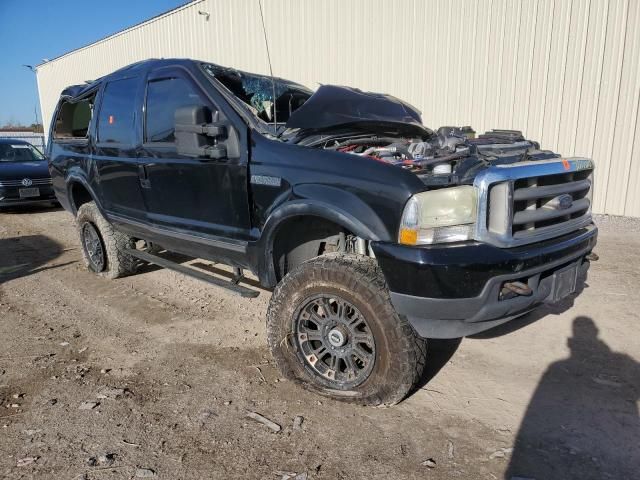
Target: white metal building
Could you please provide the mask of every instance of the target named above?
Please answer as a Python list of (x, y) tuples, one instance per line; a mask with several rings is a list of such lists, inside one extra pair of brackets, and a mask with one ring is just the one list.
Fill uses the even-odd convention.
[[(568, 155), (589, 156), (596, 161), (595, 212), (640, 217), (640, 0), (263, 0), (274, 74), (315, 88), (319, 83), (345, 84), (367, 90), (389, 93), (408, 101), (422, 110), (424, 123), (432, 128), (444, 125), (472, 125), (478, 132), (493, 128), (518, 128), (545, 147)], [(37, 66), (38, 87), (46, 132), (60, 91), (66, 86), (96, 78), (135, 61), (153, 57), (191, 57), (259, 73), (269, 73), (258, 4), (258, 0), (197, 0)]]

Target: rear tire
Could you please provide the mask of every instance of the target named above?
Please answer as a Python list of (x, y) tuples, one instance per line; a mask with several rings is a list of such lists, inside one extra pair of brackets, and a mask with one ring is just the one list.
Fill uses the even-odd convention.
[(331, 253), (304, 262), (284, 277), (273, 292), (267, 315), (268, 342), (273, 356), (283, 375), (308, 389), (339, 400), (366, 405), (392, 405), (398, 403), (409, 393), (421, 376), (426, 360), (426, 340), (417, 335), (406, 319), (399, 317), (392, 305), (383, 275), (374, 259), (362, 256)]
[(135, 273), (137, 269), (137, 262), (135, 258), (127, 254), (125, 250), (135, 248), (135, 242), (133, 238), (116, 230), (101, 214), (95, 202), (89, 202), (81, 205), (77, 212), (76, 222), (85, 266), (96, 274), (113, 279), (123, 277)]

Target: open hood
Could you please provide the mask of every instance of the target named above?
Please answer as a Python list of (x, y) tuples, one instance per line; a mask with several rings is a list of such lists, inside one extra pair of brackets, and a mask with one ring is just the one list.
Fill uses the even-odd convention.
[(422, 134), (432, 132), (423, 125), (420, 113), (415, 107), (392, 96), (384, 94), (365, 92), (354, 88), (330, 85), (323, 85), (301, 106), (292, 112), (286, 124), (286, 128), (313, 129), (324, 129), (351, 124), (361, 123), (376, 124), (374, 123), (402, 125)]

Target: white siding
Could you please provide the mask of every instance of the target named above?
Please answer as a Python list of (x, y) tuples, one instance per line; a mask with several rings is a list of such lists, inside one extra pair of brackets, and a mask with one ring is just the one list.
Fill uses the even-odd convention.
[[(314, 88), (320, 83), (346, 84), (367, 90), (391, 93), (412, 103), (422, 110), (425, 124), (432, 127), (444, 125), (471, 125), (479, 132), (492, 128), (522, 129), (528, 138), (539, 140), (542, 146), (568, 155), (588, 156), (596, 161), (595, 212), (640, 216), (640, 0), (323, 0), (263, 0), (274, 73)], [(130, 63), (152, 57), (191, 57), (260, 73), (268, 72), (257, 0), (199, 0), (37, 67), (41, 105), (46, 129), (60, 91), (66, 86), (101, 76)], [(210, 12), (209, 22), (198, 11)]]
[(38, 148), (42, 150), (44, 146), (44, 135), (39, 133), (30, 132), (22, 131), (0, 131), (0, 139), (9, 138), (13, 139), (17, 139), (25, 141)]

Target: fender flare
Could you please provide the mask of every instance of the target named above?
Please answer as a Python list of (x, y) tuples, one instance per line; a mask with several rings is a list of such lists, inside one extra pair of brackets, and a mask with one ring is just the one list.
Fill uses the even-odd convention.
[[(280, 227), (285, 221), (294, 217), (305, 216), (314, 216), (330, 221), (343, 227), (358, 236), (371, 241), (391, 241), (391, 235), (387, 228), (375, 211), (356, 195), (342, 189), (322, 185), (306, 184), (294, 188), (293, 192), (297, 198), (280, 205), (268, 217), (264, 226), (258, 254), (261, 259), (260, 276), (264, 283), (273, 287), (277, 282), (273, 254), (275, 237)], [(350, 212), (346, 210), (338, 205), (350, 205)], [(359, 219), (367, 219), (365, 223)]]
[(101, 214), (106, 218), (105, 212), (94, 190), (84, 176), (76, 172), (72, 172), (67, 175), (65, 180), (67, 191), (67, 197), (74, 216), (77, 216), (77, 209), (72, 193), (73, 185), (77, 183), (83, 186), (96, 204)]

